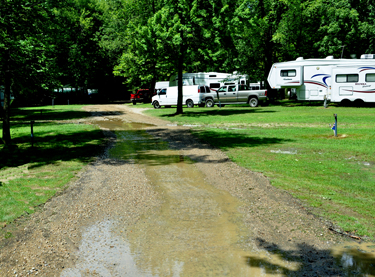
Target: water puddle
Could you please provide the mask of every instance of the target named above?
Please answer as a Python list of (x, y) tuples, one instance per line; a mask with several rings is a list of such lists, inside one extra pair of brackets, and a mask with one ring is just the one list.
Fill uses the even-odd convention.
[(336, 258), (338, 263), (342, 266), (344, 270), (347, 274), (347, 276), (375, 276), (375, 243), (356, 243), (352, 243), (338, 246), (333, 248), (331, 254)]
[(136, 265), (137, 255), (131, 252), (129, 243), (128, 243), (122, 238), (113, 234), (112, 230), (115, 223), (109, 220), (97, 223), (90, 227), (84, 232), (79, 250), (79, 260), (74, 268), (65, 269), (60, 276), (65, 277), (96, 276), (143, 276), (148, 277), (153, 275), (147, 272), (139, 270)]
[[(152, 181), (153, 185), (163, 196), (163, 204), (158, 215), (144, 218), (133, 228), (133, 232), (127, 234), (127, 239), (130, 243), (135, 253), (142, 253), (143, 258), (138, 261), (139, 268), (144, 268), (159, 276), (164, 276), (177, 265), (181, 268), (179, 272), (172, 272), (174, 276), (262, 276), (261, 268), (248, 266), (245, 260), (249, 252), (241, 248), (241, 240), (246, 235), (241, 216), (237, 209), (241, 203), (226, 192), (217, 190), (206, 182), (201, 172), (197, 170), (193, 163), (179, 160), (172, 163), (155, 165), (146, 167), (146, 173)], [(163, 161), (170, 157), (178, 157), (178, 151), (164, 150), (156, 152), (151, 151)], [(293, 263), (285, 264), (288, 268), (293, 269)]]
[[(249, 232), (243, 224), (242, 214), (237, 211), (241, 202), (226, 192), (217, 189), (207, 183), (204, 177), (191, 160), (183, 156), (177, 151), (168, 149), (168, 145), (164, 142), (156, 140), (143, 129), (151, 126), (129, 123), (102, 121), (101, 126), (115, 131), (119, 142), (109, 151), (110, 157), (117, 159), (131, 160), (144, 167), (146, 173), (153, 186), (163, 197), (163, 202), (158, 212), (151, 215), (146, 215), (130, 228), (113, 219), (97, 223), (86, 230), (82, 237), (79, 253), (79, 260), (74, 268), (64, 270), (62, 276), (286, 276), (285, 272), (296, 273), (303, 265), (298, 261), (288, 260), (280, 254), (273, 254), (264, 250), (260, 250), (247, 240)], [(370, 244), (364, 253), (355, 247), (332, 250), (332, 254), (347, 272), (360, 272), (368, 275), (354, 275), (355, 276), (372, 276), (375, 268), (374, 249)]]

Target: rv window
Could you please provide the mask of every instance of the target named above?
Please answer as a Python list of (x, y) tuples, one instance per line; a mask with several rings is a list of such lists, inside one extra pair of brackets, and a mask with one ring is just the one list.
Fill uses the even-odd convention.
[(210, 88), (220, 88), (220, 83), (210, 83)]
[(366, 74), (366, 76), (365, 81), (368, 82), (375, 82), (375, 74), (373, 73), (369, 74)]
[(336, 82), (339, 83), (345, 83), (346, 81), (346, 75), (336, 75)]
[(358, 78), (358, 74), (348, 74), (348, 82), (358, 82), (359, 76)]
[(296, 70), (281, 70), (281, 77), (295, 77), (296, 75)]
[(339, 74), (337, 75), (336, 76), (336, 83), (341, 83), (354, 82), (358, 82), (358, 74)]

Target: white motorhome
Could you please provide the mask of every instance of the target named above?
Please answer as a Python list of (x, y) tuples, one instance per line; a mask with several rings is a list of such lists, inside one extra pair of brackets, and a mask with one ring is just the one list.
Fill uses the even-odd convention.
[[(182, 103), (189, 108), (195, 107), (193, 105), (198, 105), (202, 107), (206, 104), (204, 99), (205, 93), (210, 91), (209, 86), (191, 85), (181, 87), (183, 90), (183, 98)], [(178, 87), (174, 86), (175, 87), (170, 87), (164, 88), (157, 92), (158, 93), (154, 96), (152, 98), (151, 104), (157, 109), (161, 108), (161, 106), (173, 106), (177, 105), (178, 95)]]
[[(235, 84), (248, 84), (248, 75), (240, 75), (236, 73), (238, 72), (233, 72), (233, 74), (228, 73), (210, 72), (200, 72), (198, 73), (184, 73), (182, 78), (183, 86), (190, 85), (198, 85), (209, 86), (211, 90), (215, 91), (219, 88), (224, 85)], [(170, 79), (169, 84), (170, 88), (178, 85), (178, 75), (174, 75)]]
[(347, 104), (353, 102), (359, 103), (366, 102), (375, 102), (375, 55), (369, 54), (363, 54), (360, 59), (334, 59), (332, 55), (324, 59), (304, 59), (300, 57), (293, 61), (278, 63), (273, 64), (268, 77), (268, 82), (273, 89), (287, 88), (295, 89), (297, 100), (308, 101), (322, 101), (327, 100), (332, 102), (343, 103)]

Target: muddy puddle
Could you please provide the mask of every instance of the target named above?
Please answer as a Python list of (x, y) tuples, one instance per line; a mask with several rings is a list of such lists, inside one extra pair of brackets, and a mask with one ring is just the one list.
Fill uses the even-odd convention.
[[(296, 273), (303, 264), (285, 259), (282, 254), (274, 254), (258, 248), (248, 240), (249, 232), (244, 225), (242, 215), (237, 211), (242, 203), (228, 193), (217, 189), (209, 184), (193, 162), (178, 151), (168, 149), (167, 143), (155, 139), (144, 130), (153, 126), (137, 123), (127, 123), (112, 121), (101, 121), (100, 126), (115, 131), (118, 141), (109, 153), (111, 158), (129, 160), (142, 166), (154, 188), (162, 197), (163, 203), (157, 212), (151, 215), (145, 215), (134, 225), (125, 227), (119, 219), (112, 218), (89, 227), (83, 234), (78, 253), (79, 260), (74, 268), (65, 269), (60, 276), (87, 276), (83, 272), (90, 276), (284, 276)], [(332, 249), (332, 254), (347, 276), (375, 276), (375, 243), (371, 244), (354, 244), (342, 246)]]

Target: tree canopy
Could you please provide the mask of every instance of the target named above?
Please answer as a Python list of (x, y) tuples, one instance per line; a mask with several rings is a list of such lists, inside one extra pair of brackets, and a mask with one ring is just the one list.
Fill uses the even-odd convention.
[[(56, 0), (2, 0), (0, 4), (0, 87), (4, 88), (3, 127), (3, 141), (10, 143), (9, 120), (9, 98), (11, 90), (15, 96), (30, 95), (35, 99), (53, 96), (53, 90), (67, 84), (76, 88), (91, 88), (103, 86), (113, 75), (122, 77), (130, 90), (142, 87), (153, 89), (156, 81), (167, 80), (177, 73), (181, 79), (183, 72), (238, 72), (249, 75), (253, 81), (265, 81), (272, 63), (295, 59), (300, 56), (311, 58), (332, 55), (346, 58), (357, 57), (365, 53), (374, 53), (375, 41), (375, 4), (368, 0), (210, 0)], [(182, 113), (182, 102), (178, 103), (177, 113)]]

